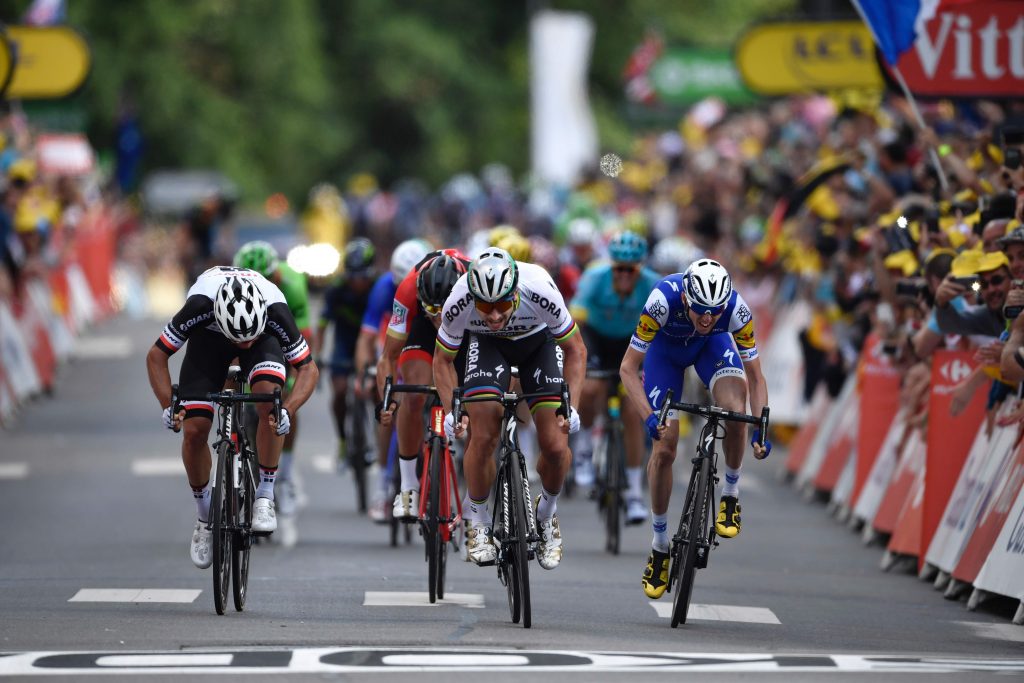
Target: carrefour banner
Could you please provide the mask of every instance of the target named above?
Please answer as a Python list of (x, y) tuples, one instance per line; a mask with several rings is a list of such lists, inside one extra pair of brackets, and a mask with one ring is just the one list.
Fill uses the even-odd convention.
[(860, 21), (839, 21), (835, 22), (798, 22), (768, 23), (754, 26), (739, 38), (735, 52), (736, 67), (749, 89), (761, 95), (776, 96), (807, 92), (824, 92), (849, 88), (868, 89), (881, 89), (884, 85), (875, 57), (874, 46), (869, 29)]

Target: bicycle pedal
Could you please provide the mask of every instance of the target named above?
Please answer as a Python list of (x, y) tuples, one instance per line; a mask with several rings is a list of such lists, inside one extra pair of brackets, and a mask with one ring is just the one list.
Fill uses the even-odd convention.
[(267, 538), (271, 537), (274, 532), (250, 531), (250, 535), (259, 538)]

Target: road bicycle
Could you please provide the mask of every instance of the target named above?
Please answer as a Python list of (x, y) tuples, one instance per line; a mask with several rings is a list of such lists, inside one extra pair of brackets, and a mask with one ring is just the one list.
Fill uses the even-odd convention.
[(281, 421), (281, 390), (277, 387), (272, 394), (244, 393), (241, 369), (232, 365), (229, 369), (229, 381), (239, 388), (197, 395), (180, 395), (178, 384), (172, 385), (172, 414), (178, 414), (182, 401), (198, 401), (211, 402), (216, 406), (218, 417), (217, 440), (213, 447), (216, 454), (215, 473), (211, 494), (211, 504), (207, 529), (212, 530), (212, 559), (214, 603), (217, 614), (224, 614), (227, 604), (230, 585), (235, 611), (243, 611), (246, 600), (250, 563), (250, 552), (255, 536), (270, 536), (252, 530), (253, 508), (258, 477), (258, 459), (255, 448), (243, 426), (243, 407), (250, 403), (273, 403), (275, 420)]
[(610, 389), (605, 406), (605, 418), (603, 437), (593, 450), (596, 473), (594, 495), (605, 526), (605, 550), (614, 555), (619, 555), (622, 518), (626, 503), (624, 494), (627, 488), (625, 465), (625, 445), (621, 412), (622, 397), (619, 391), (619, 370), (605, 370), (589, 369), (586, 378), (607, 381)]
[(691, 461), (693, 466), (677, 531), (671, 540), (668, 591), (673, 593), (672, 628), (686, 622), (696, 571), (707, 567), (711, 550), (718, 545), (712, 515), (715, 488), (718, 483), (716, 441), (725, 438), (724, 426), (720, 422), (729, 421), (756, 425), (760, 430), (759, 446), (764, 447), (768, 432), (769, 408), (763, 406), (760, 417), (726, 410), (713, 405), (704, 405), (672, 401), (673, 391), (669, 390), (659, 414), (659, 424), (664, 425), (670, 410), (678, 410), (707, 419), (697, 443), (697, 454)]
[(444, 411), (434, 386), (393, 384), (393, 378), (388, 376), (385, 381), (382, 405), (391, 408), (393, 395), (400, 393), (419, 393), (428, 395), (430, 399), (426, 407), (427, 423), (421, 466), (418, 518), (421, 534), (425, 542), (425, 559), (428, 565), (428, 597), (431, 604), (444, 597), (448, 543), (456, 547), (455, 532), (462, 520), (462, 511), (455, 466), (444, 430)]
[[(502, 404), (501, 438), (498, 450), (498, 462), (493, 491), (494, 508), (492, 534), (497, 550), (496, 564), (499, 579), (506, 589), (512, 623), (523, 623), (524, 628), (530, 628), (532, 622), (528, 561), (533, 558), (535, 547), (539, 540), (525, 460), (520, 448), (518, 438), (516, 409), (519, 403), (525, 400), (551, 397), (550, 392), (537, 392), (525, 394), (506, 392), (500, 395), (491, 394), (463, 398), (463, 388), (456, 388), (453, 393), (453, 412), (456, 421), (461, 421), (464, 403), (495, 402)], [(569, 411), (568, 385), (562, 383), (560, 411), (567, 415)]]

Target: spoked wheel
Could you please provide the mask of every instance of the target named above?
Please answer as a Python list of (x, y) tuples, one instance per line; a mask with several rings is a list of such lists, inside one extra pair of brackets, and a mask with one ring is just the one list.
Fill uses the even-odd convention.
[(704, 540), (708, 526), (710, 462), (709, 458), (702, 458), (697, 476), (692, 479), (687, 491), (684, 515), (681, 519), (678, 536), (683, 541), (674, 545), (673, 552), (673, 569), (678, 579), (674, 589), (673, 608), (671, 620), (672, 629), (686, 622), (698, 561), (698, 553)]
[(216, 482), (213, 488), (211, 501), (213, 589), (216, 613), (223, 615), (227, 604), (229, 585), (232, 572), (232, 533), (229, 528), (232, 524), (232, 503), (234, 496), (232, 481), (231, 451), (229, 443), (222, 443), (217, 450)]
[[(524, 628), (531, 628), (531, 610), (529, 576), (529, 552), (527, 539), (531, 528), (527, 521), (527, 504), (520, 458), (513, 454), (511, 466), (510, 516), (515, 521), (511, 536), (513, 541), (510, 547), (514, 550), (510, 557), (511, 576), (518, 585), (522, 621)], [(513, 623), (519, 623), (514, 618)]]
[(609, 439), (606, 457), (605, 500), (606, 551), (614, 555), (618, 555), (620, 550), (621, 514), (623, 505), (622, 496), (622, 473), (621, 458), (623, 458), (621, 433), (613, 426)]
[(234, 606), (237, 611), (242, 611), (245, 605), (249, 572), (250, 552), (253, 537), (251, 533), (255, 495), (256, 459), (255, 454), (250, 454), (241, 472), (237, 498), (238, 504), (237, 519), (241, 528), (233, 534), (234, 551), (232, 555), (232, 581)]
[(426, 557), (428, 565), (428, 595), (430, 603), (435, 603), (438, 597), (438, 586), (443, 584), (440, 572), (441, 555), (447, 551), (442, 541), (440, 514), (441, 464), (443, 454), (442, 447), (439, 439), (433, 439), (429, 456), (428, 479), (428, 497), (423, 528), (426, 547)]

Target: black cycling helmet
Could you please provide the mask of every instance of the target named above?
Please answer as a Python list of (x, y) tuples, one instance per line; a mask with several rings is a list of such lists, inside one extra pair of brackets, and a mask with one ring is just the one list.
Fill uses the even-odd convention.
[(368, 239), (362, 238), (357, 238), (352, 240), (346, 245), (344, 253), (344, 266), (345, 272), (354, 275), (363, 275), (368, 273), (373, 267), (375, 259), (375, 247)]
[(437, 308), (444, 304), (459, 277), (466, 272), (466, 266), (459, 260), (451, 256), (442, 254), (436, 257), (420, 268), (417, 275), (417, 296), (422, 304)]

